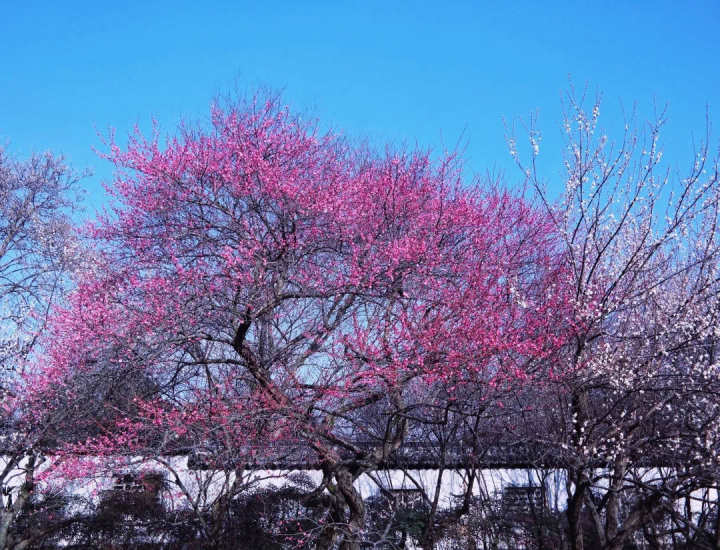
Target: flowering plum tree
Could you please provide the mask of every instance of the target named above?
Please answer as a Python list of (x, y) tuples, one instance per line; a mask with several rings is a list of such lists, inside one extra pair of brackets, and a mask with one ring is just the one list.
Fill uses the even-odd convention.
[[(13, 540), (10, 531), (16, 519), (24, 512), (33, 493), (36, 468), (41, 458), (37, 442), (42, 437), (41, 422), (30, 427), (24, 420), (16, 389), (37, 351), (37, 341), (45, 326), (50, 306), (56, 302), (67, 285), (69, 272), (77, 262), (78, 243), (73, 234), (68, 216), (76, 204), (75, 192), (77, 179), (60, 158), (49, 154), (32, 156), (28, 161), (17, 161), (0, 149), (0, 405), (0, 510), (0, 549), (26, 545), (28, 540)], [(42, 411), (36, 411), (32, 414), (37, 421)]]
[[(649, 125), (643, 137), (628, 123), (621, 143), (610, 142), (598, 124), (599, 101), (589, 111), (571, 94), (565, 127), (567, 133), (566, 188), (560, 204), (552, 203), (535, 168), (538, 134), (531, 128), (532, 163), (522, 168), (543, 200), (564, 241), (572, 280), (577, 330), (565, 349), (564, 359), (547, 365), (548, 374), (554, 372), (556, 383), (547, 386), (533, 398), (536, 412), (523, 435), (562, 452), (568, 468), (568, 523), (571, 548), (579, 550), (588, 536), (603, 548), (622, 549), (640, 530), (650, 545), (659, 545), (664, 535), (653, 535), (653, 517), (677, 517), (677, 502), (709, 482), (716, 485), (720, 442), (717, 431), (720, 380), (716, 352), (719, 287), (718, 283), (720, 188), (717, 156), (712, 157), (705, 142), (692, 161), (686, 176), (675, 181), (670, 170), (663, 169), (659, 139), (663, 116)], [(672, 532), (664, 526), (657, 533)], [(674, 466), (660, 471), (657, 466)]]
[[(84, 275), (66, 307), (55, 310), (47, 361), (29, 377), (31, 398), (48, 405), (73, 402), (89, 413), (72, 427), (76, 434), (67, 452), (140, 456), (158, 460), (177, 451), (201, 453), (211, 467), (240, 471), (243, 466), (295, 460), (316, 464), (323, 473), (322, 483), (306, 498), (325, 507), (324, 522), (306, 536), (315, 538), (319, 547), (359, 548), (365, 507), (352, 482), (362, 473), (385, 463), (413, 431), (414, 412), (434, 398), (428, 387), (441, 387), (447, 395), (478, 384), (522, 379), (529, 365), (549, 356), (564, 340), (568, 298), (557, 236), (549, 216), (509, 193), (463, 186), (453, 157), (434, 163), (428, 153), (398, 151), (380, 155), (318, 131), (272, 100), (213, 109), (209, 129), (183, 129), (163, 146), (156, 134), (149, 140), (136, 133), (124, 149), (111, 141), (108, 156), (119, 170), (111, 191), (118, 205), (91, 229), (99, 250), (95, 268)], [(109, 396), (107, 380), (134, 381), (113, 386)], [(378, 422), (366, 422), (370, 409)], [(226, 487), (228, 499), (238, 487)]]

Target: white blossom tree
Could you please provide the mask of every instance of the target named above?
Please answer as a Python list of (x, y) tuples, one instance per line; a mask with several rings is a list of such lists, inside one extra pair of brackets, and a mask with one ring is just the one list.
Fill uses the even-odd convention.
[[(567, 528), (570, 548), (581, 550), (586, 540), (597, 541), (600, 548), (619, 549), (635, 537), (651, 538), (646, 529), (663, 509), (666, 517), (674, 515), (680, 501), (693, 491), (717, 485), (719, 397), (720, 381), (716, 352), (718, 329), (720, 235), (717, 228), (720, 196), (717, 155), (709, 150), (709, 131), (683, 177), (664, 165), (660, 141), (664, 112), (638, 132), (631, 116), (620, 142), (610, 141), (598, 124), (601, 103), (597, 100), (587, 112), (583, 99), (570, 94), (565, 125), (567, 140), (565, 160), (566, 186), (559, 203), (552, 199), (537, 169), (540, 136), (533, 122), (530, 126), (530, 161), (523, 162), (511, 137), (510, 150), (564, 237), (569, 271), (575, 290), (576, 336), (562, 358), (546, 365), (544, 386), (535, 385), (534, 409), (523, 435), (556, 450), (567, 464)], [(669, 531), (660, 529), (655, 535), (668, 538)], [(720, 547), (716, 525), (714, 549)]]
[(78, 243), (74, 236), (70, 216), (78, 203), (76, 184), (79, 178), (64, 163), (62, 158), (51, 154), (35, 155), (25, 161), (15, 160), (0, 148), (0, 402), (2, 406), (0, 413), (0, 499), (0, 548), (23, 548), (32, 542), (25, 537), (16, 541), (12, 535), (12, 525), (26, 507), (33, 493), (36, 469), (42, 461), (42, 451), (36, 445), (41, 437), (39, 433), (26, 431), (19, 422), (18, 409), (19, 404), (13, 388), (37, 349), (37, 339), (45, 325), (50, 306), (60, 298), (68, 282), (68, 274), (80, 258)]

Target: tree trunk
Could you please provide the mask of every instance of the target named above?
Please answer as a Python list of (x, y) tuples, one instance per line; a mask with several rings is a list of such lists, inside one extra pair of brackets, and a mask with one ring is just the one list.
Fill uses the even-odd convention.
[(365, 508), (364, 503), (360, 494), (353, 485), (354, 477), (347, 469), (341, 469), (336, 472), (334, 476), (336, 480), (338, 489), (343, 498), (349, 512), (349, 516), (340, 550), (360, 550), (365, 518)]
[[(585, 498), (585, 492), (586, 486), (581, 472), (577, 470), (568, 471), (567, 489), (568, 499), (567, 513), (569, 546), (571, 550), (584, 550), (584, 545), (582, 519), (582, 514)], [(571, 481), (574, 486), (574, 493), (571, 488)]]
[(315, 543), (315, 550), (329, 550), (334, 547), (337, 536), (337, 526), (342, 520), (342, 514), (338, 512), (336, 503), (332, 503), (329, 514), (329, 521), (323, 528)]
[(617, 537), (620, 525), (620, 497), (624, 482), (628, 459), (623, 456), (616, 458), (613, 473), (608, 490), (608, 496), (606, 508), (606, 515), (605, 538), (608, 541), (612, 541)]
[[(586, 482), (581, 465), (568, 471), (568, 507), (567, 514), (570, 545), (571, 550), (583, 550), (584, 546), (582, 523), (582, 512), (585, 500)], [(571, 402), (571, 410), (573, 421), (573, 431), (572, 436), (574, 448), (579, 452), (585, 444), (584, 438), (585, 422), (588, 416), (587, 392), (581, 389), (573, 392)], [(576, 362), (582, 353), (584, 342), (579, 342), (576, 354)], [(570, 480), (574, 483), (574, 493), (571, 497)]]
[(581, 515), (583, 504), (583, 499), (579, 492), (578, 492), (569, 499), (567, 512), (568, 520), (569, 540), (571, 550), (583, 550), (584, 546), (583, 541), (583, 532), (581, 522)]
[(12, 524), (14, 518), (14, 514), (11, 509), (3, 508), (0, 514), (0, 549), (6, 550), (8, 534), (9, 529)]
[(8, 550), (13, 546), (13, 542), (9, 537), (9, 532), (12, 525), (15, 520), (24, 509), (34, 490), (34, 473), (36, 458), (34, 455), (28, 455), (26, 464), (22, 467), (25, 471), (25, 481), (19, 489), (14, 501), (11, 500), (11, 495), (7, 495), (8, 501), (7, 506), (4, 506), (0, 514), (0, 550)]

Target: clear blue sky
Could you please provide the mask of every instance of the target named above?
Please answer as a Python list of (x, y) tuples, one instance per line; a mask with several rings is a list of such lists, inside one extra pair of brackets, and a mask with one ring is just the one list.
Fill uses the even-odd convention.
[(690, 133), (702, 134), (705, 104), (710, 105), (716, 126), (720, 119), (720, 1), (526, 2), (286, 2), (72, 2), (4, 0), (0, 16), (0, 141), (18, 156), (49, 149), (64, 153), (74, 168), (91, 168), (96, 174), (86, 182), (90, 212), (105, 201), (99, 182), (111, 178), (112, 168), (90, 150), (100, 145), (97, 132), (113, 127), (123, 136), (136, 122), (145, 128), (153, 115), (170, 132), (180, 118), (196, 120), (206, 116), (209, 103), (216, 96), (236, 89), (247, 93), (260, 86), (283, 90), (286, 102), (318, 117), (324, 123), (376, 144), (404, 142), (437, 149), (452, 148), (461, 137), (466, 143), (467, 171), (504, 170), (511, 182), (519, 176), (512, 170), (503, 137), (503, 122), (538, 110), (545, 143), (540, 155), (548, 174), (559, 173), (560, 100), (570, 77), (577, 86), (603, 91), (605, 114), (617, 123), (620, 101), (629, 107), (635, 100), (647, 114), (654, 100), (670, 104), (666, 143), (669, 153), (687, 153)]

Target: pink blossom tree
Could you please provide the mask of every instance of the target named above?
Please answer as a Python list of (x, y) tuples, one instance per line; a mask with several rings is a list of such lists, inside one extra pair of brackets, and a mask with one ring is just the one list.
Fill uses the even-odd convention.
[[(99, 250), (94, 268), (86, 272), (66, 307), (55, 310), (47, 359), (28, 379), (31, 401), (48, 405), (74, 403), (85, 411), (65, 437), (65, 452), (113, 456), (132, 455), (158, 461), (171, 454), (191, 451), (205, 457), (209, 467), (239, 473), (249, 466), (300, 460), (322, 469), (322, 483), (305, 498), (326, 510), (315, 532), (304, 533), (320, 547), (360, 548), (365, 506), (352, 481), (389, 460), (421, 421), (414, 413), (442, 395), (461, 395), (479, 384), (519, 383), (537, 362), (553, 353), (566, 339), (568, 295), (560, 245), (550, 217), (520, 198), (498, 190), (463, 185), (457, 163), (452, 156), (436, 162), (426, 152), (393, 150), (382, 154), (352, 146), (332, 133), (323, 134), (274, 101), (257, 102), (213, 108), (209, 128), (183, 128), (162, 145), (156, 132), (149, 140), (136, 133), (124, 149), (111, 140), (108, 156), (119, 169), (111, 190), (117, 206), (91, 229)], [(223, 490), (228, 501), (243, 486), (230, 483)]]

